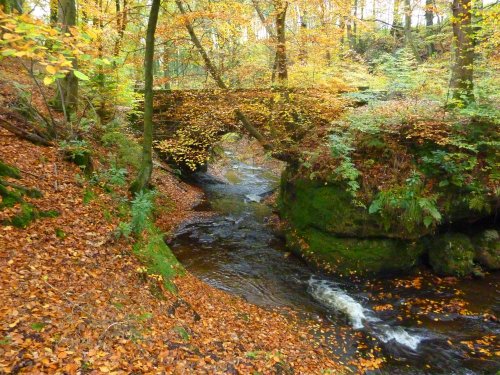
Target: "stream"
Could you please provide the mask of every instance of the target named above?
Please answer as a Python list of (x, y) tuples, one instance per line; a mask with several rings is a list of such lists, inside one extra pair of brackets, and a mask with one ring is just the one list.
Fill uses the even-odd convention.
[(417, 270), (414, 275), (400, 278), (354, 279), (336, 278), (309, 267), (302, 260), (287, 252), (284, 242), (268, 222), (272, 212), (270, 207), (261, 201), (277, 187), (278, 178), (264, 168), (240, 161), (232, 151), (225, 151), (231, 178), (229, 183), (207, 173), (199, 173), (195, 176), (196, 182), (206, 192), (206, 201), (197, 208), (201, 211), (209, 211), (215, 214), (190, 221), (180, 227), (170, 245), (175, 254), (188, 270), (209, 284), (266, 308), (291, 308), (307, 319), (314, 319), (321, 323), (323, 335), (331, 337), (335, 351), (346, 363), (355, 356), (373, 350), (387, 359), (381, 368), (370, 373), (377, 374), (495, 374), (500, 368), (498, 340), (500, 325), (495, 318), (500, 312), (499, 274), (489, 274), (486, 278), (460, 281), (450, 278), (439, 278), (424, 270)]

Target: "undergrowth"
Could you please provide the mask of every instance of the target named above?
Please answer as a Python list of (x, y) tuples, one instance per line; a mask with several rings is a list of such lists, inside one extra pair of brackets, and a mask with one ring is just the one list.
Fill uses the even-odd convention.
[[(183, 268), (164, 241), (164, 233), (154, 225), (155, 196), (158, 194), (154, 191), (140, 191), (130, 203), (129, 210), (129, 214), (130, 220), (126, 222), (120, 222), (117, 228), (116, 233), (118, 237), (123, 237), (134, 241), (133, 250), (133, 254), (144, 264), (144, 268), (138, 269), (138, 273), (145, 279), (162, 283), (165, 288), (171, 292), (176, 292), (176, 288), (173, 282), (174, 277), (183, 273)], [(152, 292), (156, 295), (155, 289), (153, 287)]]

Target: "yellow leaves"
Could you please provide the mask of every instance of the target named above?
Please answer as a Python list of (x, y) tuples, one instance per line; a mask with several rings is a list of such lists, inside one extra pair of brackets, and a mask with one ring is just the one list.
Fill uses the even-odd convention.
[(389, 304), (386, 304), (382, 305), (378, 305), (373, 307), (373, 310), (376, 311), (383, 311), (392, 310), (394, 308), (393, 305)]
[(58, 70), (55, 66), (49, 65), (47, 65), (46, 68), (47, 73), (52, 74), (50, 75), (54, 75), (56, 74)]
[(55, 82), (55, 77), (53, 76), (48, 76), (44, 77), (43, 81), (44, 85), (48, 86), (49, 85), (50, 85)]
[[(72, 28), (69, 33), (62, 35), (59, 30), (43, 23), (42, 21), (33, 18), (27, 14), (19, 15), (8, 15), (0, 12), (0, 27), (3, 31), (2, 38), (3, 42), (1, 56), (7, 57), (11, 56), (32, 59), (42, 65), (45, 65), (45, 72), (47, 76), (43, 78), (44, 85), (51, 85), (57, 78), (73, 69), (73, 60), (84, 53), (90, 46), (88, 39), (81, 38), (78, 28)], [(79, 79), (88, 80), (88, 78), (85, 74), (78, 72)]]
[(20, 321), (20, 319), (15, 320), (13, 323), (12, 323), (8, 325), (10, 327), (8, 328), (13, 328), (17, 326), (17, 325)]
[(14, 39), (18, 39), (19, 37), (18, 35), (10, 33), (5, 33), (3, 34), (3, 38), (4, 40), (8, 40), (10, 41)]

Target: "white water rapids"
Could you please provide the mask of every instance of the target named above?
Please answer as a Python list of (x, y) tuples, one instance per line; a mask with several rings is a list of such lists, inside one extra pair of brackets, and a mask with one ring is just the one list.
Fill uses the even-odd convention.
[(354, 329), (361, 329), (365, 328), (375, 335), (379, 339), (385, 343), (389, 342), (393, 340), (399, 344), (415, 351), (418, 347), (423, 338), (417, 335), (413, 335), (407, 332), (403, 327), (397, 326), (391, 326), (384, 323), (376, 317), (374, 312), (364, 307), (352, 297), (344, 291), (335, 283), (329, 281), (317, 279), (313, 277), (309, 279), (309, 286), (308, 291), (316, 300), (329, 309), (344, 314), (348, 319)]

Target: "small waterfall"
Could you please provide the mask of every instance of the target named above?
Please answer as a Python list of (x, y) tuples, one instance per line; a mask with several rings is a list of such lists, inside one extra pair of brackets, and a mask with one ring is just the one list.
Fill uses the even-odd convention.
[(342, 290), (334, 286), (334, 284), (325, 280), (317, 280), (312, 277), (309, 281), (309, 292), (316, 300), (328, 308), (342, 313), (347, 316), (354, 329), (360, 329), (364, 327), (363, 322), (367, 320), (367, 316), (365, 314), (365, 308)]
[(422, 340), (422, 337), (408, 333), (403, 327), (397, 326), (394, 327), (384, 323), (376, 317), (374, 312), (364, 307), (358, 302), (337, 286), (339, 285), (326, 280), (321, 280), (314, 278), (310, 278), (308, 291), (315, 299), (329, 309), (339, 312), (345, 315), (349, 320), (354, 329), (360, 329), (365, 328), (375, 335), (378, 339), (385, 343), (393, 341), (408, 348), (415, 351)]

